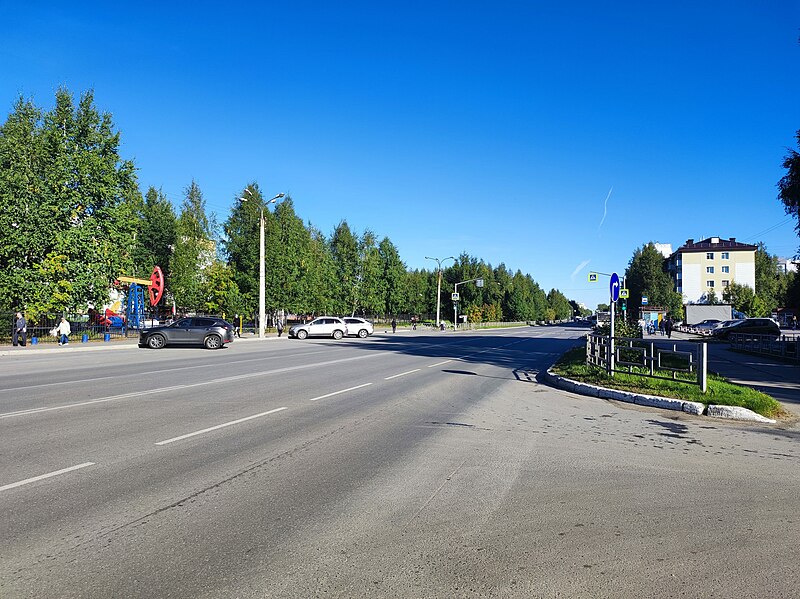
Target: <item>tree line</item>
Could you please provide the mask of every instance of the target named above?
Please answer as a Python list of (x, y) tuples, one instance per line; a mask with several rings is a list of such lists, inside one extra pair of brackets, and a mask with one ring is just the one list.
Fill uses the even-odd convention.
[[(427, 315), (436, 311), (438, 272), (434, 269), (409, 269), (388, 236), (380, 237), (373, 230), (354, 231), (344, 219), (327, 235), (299, 216), (289, 196), (272, 208), (256, 182), (248, 182), (235, 196), (227, 219), (221, 224), (208, 211), (200, 186), (190, 181), (177, 209), (161, 190), (152, 186), (142, 195), (133, 162), (120, 156), (120, 133), (115, 128), (110, 114), (98, 111), (91, 91), (82, 94), (77, 103), (69, 90), (59, 89), (52, 110), (41, 109), (30, 100), (19, 98), (0, 130), (0, 262), (0, 311), (24, 310), (31, 316), (79, 311), (106, 303), (115, 280), (121, 275), (147, 277), (156, 264), (165, 274), (168, 301), (182, 311), (252, 315), (258, 306), (260, 217), (263, 213), (266, 237), (266, 309), (301, 314)], [(482, 277), (484, 286), (460, 285), (460, 314), (467, 314), (471, 322), (567, 319), (578, 307), (555, 288), (546, 293), (529, 275), (502, 265), (494, 266), (464, 252), (442, 270), (442, 292), (446, 300), (455, 283)], [(447, 318), (452, 304), (442, 301), (442, 316)]]

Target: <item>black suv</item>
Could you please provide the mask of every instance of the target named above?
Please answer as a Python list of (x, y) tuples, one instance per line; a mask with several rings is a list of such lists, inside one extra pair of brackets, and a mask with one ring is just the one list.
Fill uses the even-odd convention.
[(734, 321), (730, 323), (713, 330), (712, 335), (717, 338), (724, 339), (729, 339), (731, 334), (740, 334), (767, 335), (777, 338), (780, 334), (780, 328), (771, 318), (748, 318), (742, 320)]
[(199, 345), (209, 349), (217, 349), (234, 340), (234, 327), (222, 318), (214, 317), (186, 317), (168, 325), (158, 326), (140, 331), (138, 347), (148, 347), (152, 349), (159, 349), (167, 345)]

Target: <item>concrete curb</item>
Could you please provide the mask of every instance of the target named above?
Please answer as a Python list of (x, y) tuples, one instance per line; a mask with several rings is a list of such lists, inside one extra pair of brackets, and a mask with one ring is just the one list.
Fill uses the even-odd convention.
[(727, 406), (709, 405), (707, 410), (703, 403), (609, 389), (568, 379), (554, 374), (549, 369), (542, 373), (545, 381), (555, 387), (575, 393), (603, 399), (610, 399), (638, 405), (680, 411), (695, 415), (702, 415), (706, 413), (709, 417), (722, 418), (774, 424), (775, 420), (766, 418), (746, 408), (735, 406)]

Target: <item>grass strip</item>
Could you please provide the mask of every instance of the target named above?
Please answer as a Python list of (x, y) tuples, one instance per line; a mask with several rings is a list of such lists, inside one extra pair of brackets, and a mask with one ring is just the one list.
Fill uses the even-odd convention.
[(555, 374), (577, 381), (607, 388), (641, 394), (700, 402), (706, 405), (713, 404), (745, 407), (766, 417), (775, 418), (785, 416), (786, 412), (777, 400), (757, 390), (732, 383), (717, 374), (708, 373), (707, 392), (703, 395), (698, 385), (687, 382), (646, 378), (642, 376), (617, 372), (612, 379), (602, 368), (586, 363), (586, 346), (579, 346), (565, 353), (551, 369)]

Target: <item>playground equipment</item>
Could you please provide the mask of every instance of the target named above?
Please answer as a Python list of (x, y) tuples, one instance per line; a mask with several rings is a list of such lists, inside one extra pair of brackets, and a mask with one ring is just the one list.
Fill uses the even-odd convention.
[(155, 266), (149, 279), (124, 276), (118, 277), (118, 282), (130, 283), (125, 304), (125, 314), (128, 328), (139, 329), (143, 328), (145, 320), (145, 304), (143, 287), (148, 287), (150, 304), (154, 308), (163, 297), (164, 287), (164, 279), (163, 274), (159, 266)]

